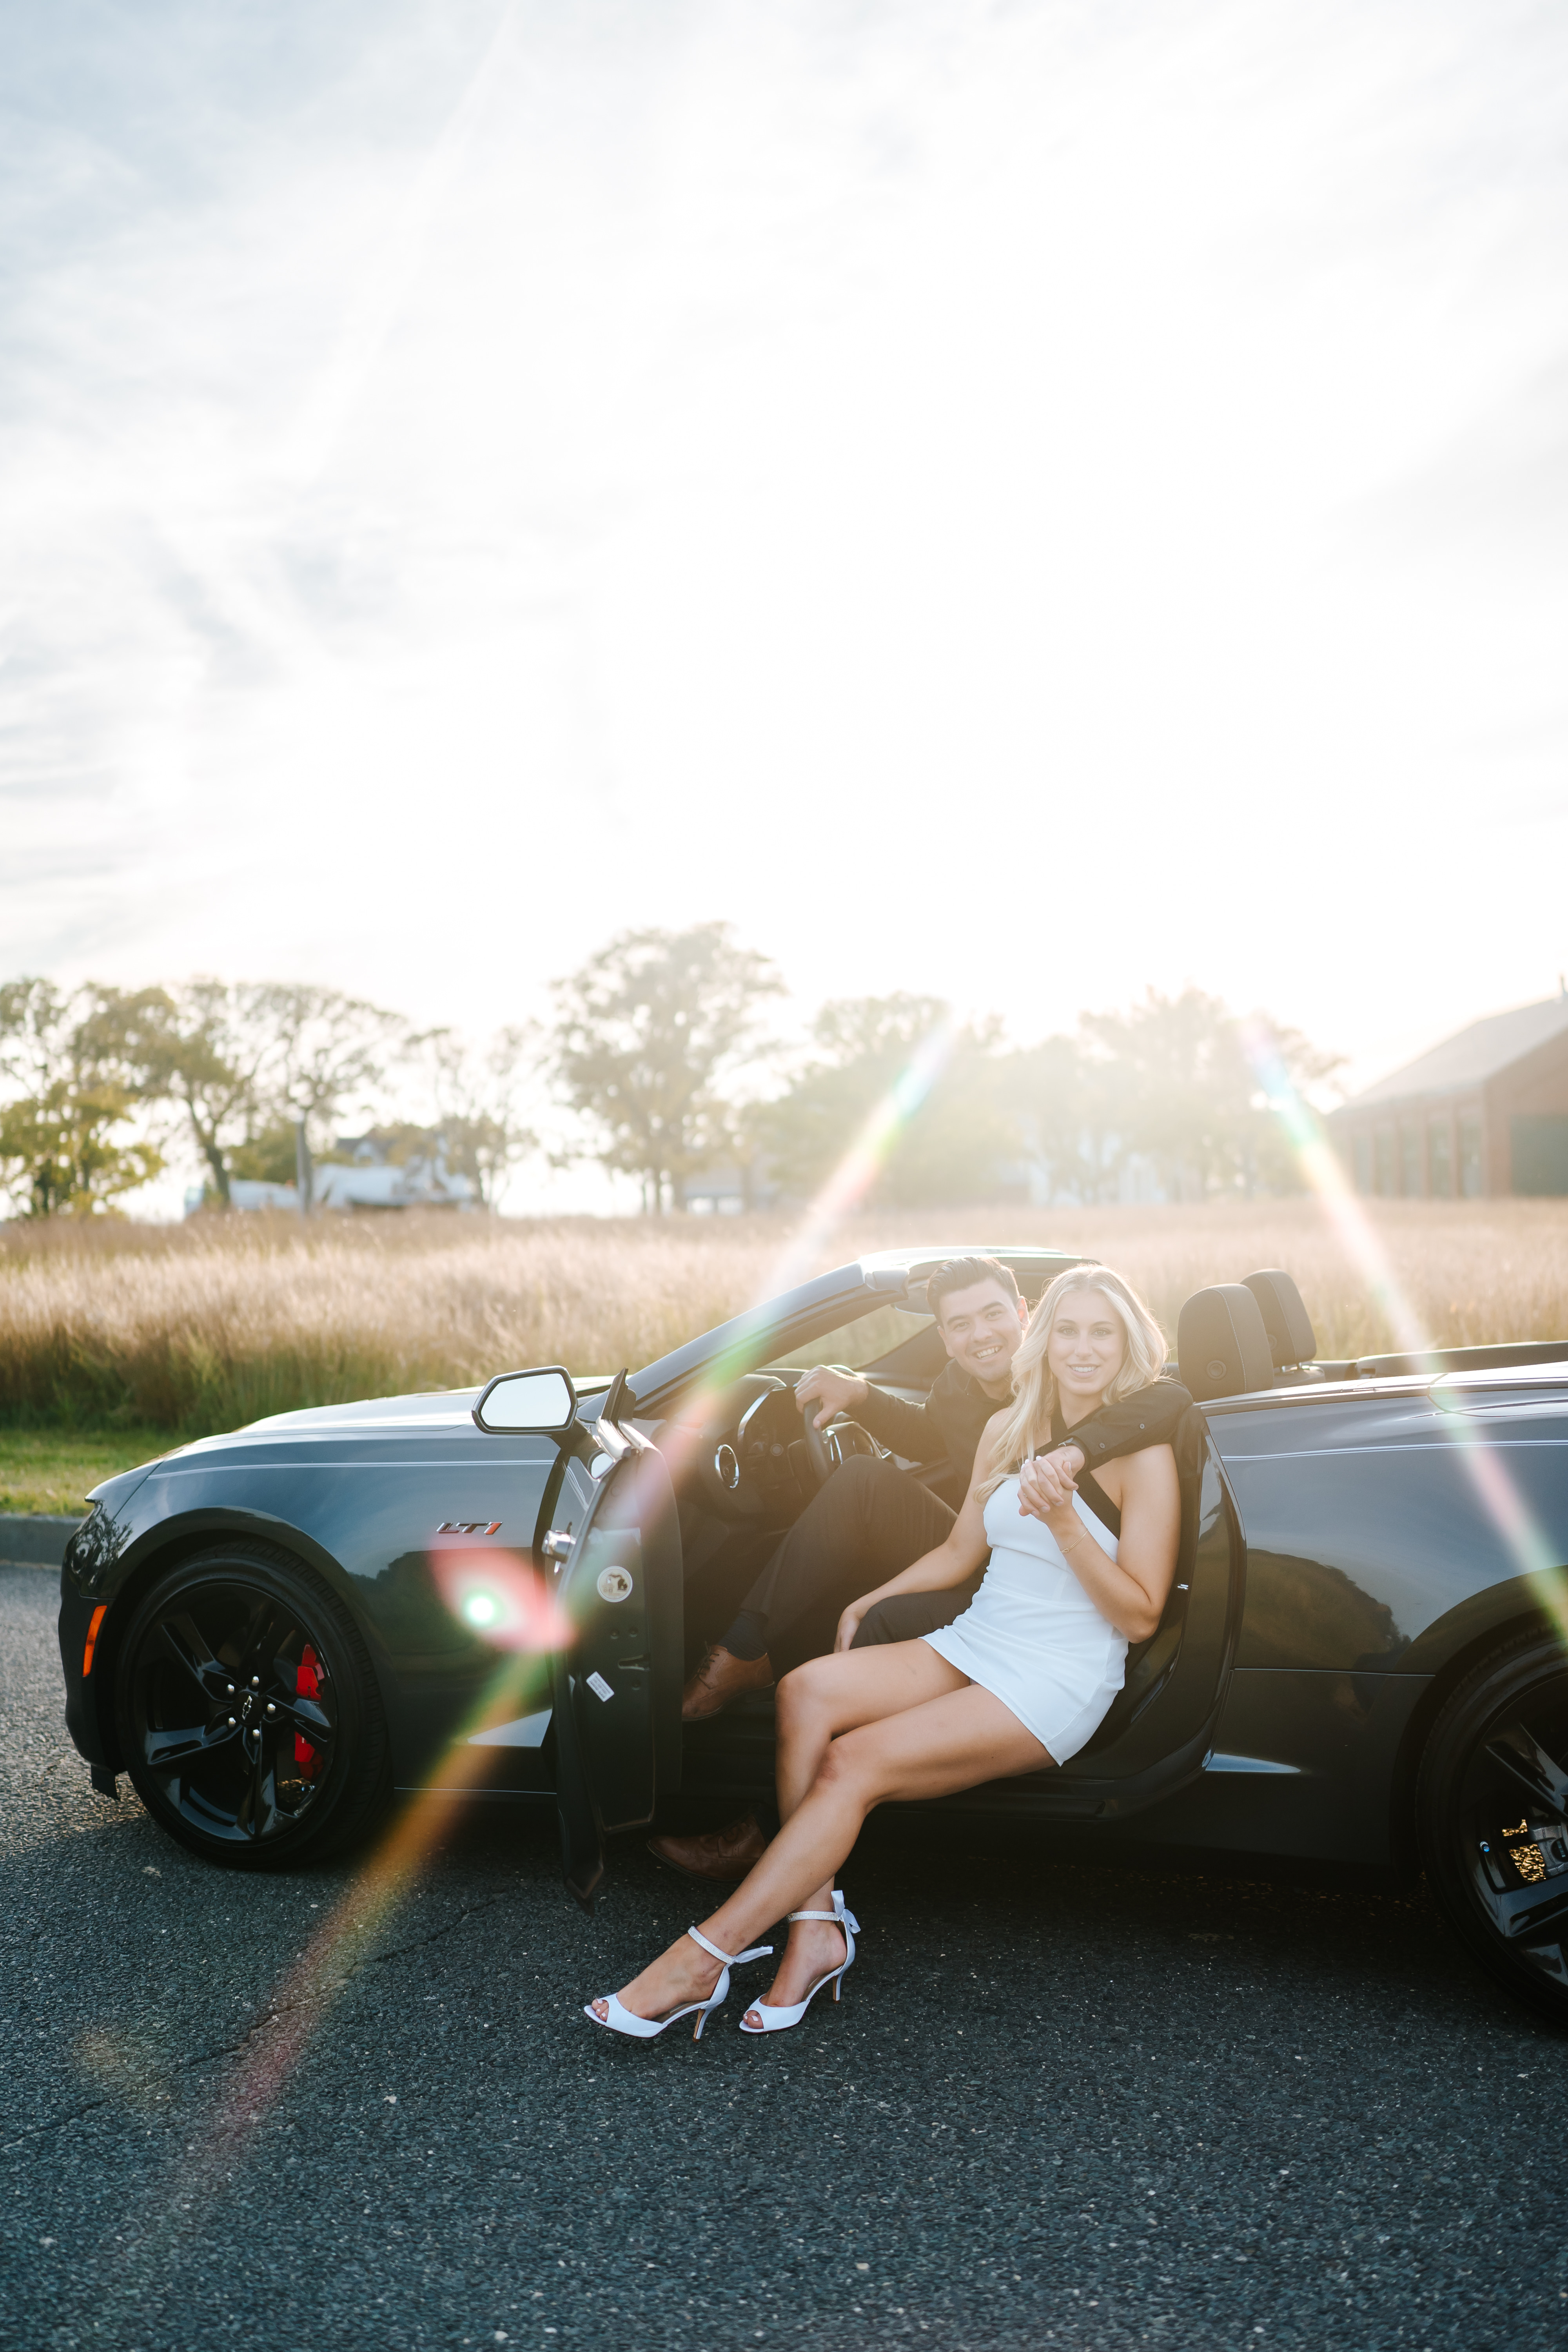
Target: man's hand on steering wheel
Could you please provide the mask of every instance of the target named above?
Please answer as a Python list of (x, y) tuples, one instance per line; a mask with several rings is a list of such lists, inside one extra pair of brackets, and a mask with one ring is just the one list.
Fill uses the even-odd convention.
[(868, 1393), (868, 1382), (842, 1367), (818, 1367), (805, 1373), (795, 1389), (795, 1401), (804, 1416), (809, 1405), (820, 1404), (814, 1424), (818, 1431), (825, 1429), (837, 1412), (852, 1411), (864, 1403)]

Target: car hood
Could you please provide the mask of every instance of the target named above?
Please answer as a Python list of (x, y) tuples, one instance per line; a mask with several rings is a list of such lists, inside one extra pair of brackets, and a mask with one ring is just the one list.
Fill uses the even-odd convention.
[(306, 1433), (315, 1430), (338, 1431), (355, 1426), (427, 1425), (468, 1421), (481, 1391), (482, 1384), (447, 1391), (414, 1393), (301, 1409), (261, 1418), (237, 1431), (198, 1442), (205, 1446), (223, 1444), (230, 1437), (251, 1438), (256, 1433)]
[[(473, 1409), (485, 1383), (446, 1391), (408, 1393), (301, 1409), (260, 1418), (236, 1430), (195, 1441), (170, 1451), (183, 1457), (243, 1445), (251, 1448), (258, 1439), (395, 1431), (434, 1433), (441, 1428), (471, 1425)], [(587, 1376), (574, 1382), (581, 1402), (601, 1397), (608, 1383), (605, 1376)]]

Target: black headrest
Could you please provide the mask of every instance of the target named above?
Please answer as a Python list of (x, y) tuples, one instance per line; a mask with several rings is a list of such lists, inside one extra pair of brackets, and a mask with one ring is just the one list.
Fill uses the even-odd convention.
[(1312, 1361), (1318, 1352), (1315, 1333), (1298, 1286), (1292, 1277), (1279, 1269), (1266, 1269), (1248, 1275), (1244, 1281), (1258, 1304), (1275, 1367), (1296, 1366)]
[(1197, 1402), (1272, 1388), (1274, 1369), (1261, 1313), (1251, 1290), (1243, 1283), (1210, 1286), (1193, 1295), (1181, 1308), (1178, 1324), (1177, 1349), (1183, 1383)]

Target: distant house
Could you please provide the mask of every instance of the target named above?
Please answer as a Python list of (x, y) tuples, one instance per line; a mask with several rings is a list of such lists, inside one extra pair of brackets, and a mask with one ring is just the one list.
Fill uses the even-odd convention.
[(681, 1180), (678, 1189), (681, 1208), (693, 1213), (738, 1214), (775, 1205), (781, 1198), (780, 1189), (764, 1169), (753, 1166), (715, 1165)]
[(388, 1144), (375, 1136), (338, 1139), (336, 1160), (316, 1162), (312, 1177), (313, 1202), (319, 1207), (343, 1209), (400, 1209), (416, 1205), (467, 1209), (480, 1206), (477, 1189), (467, 1176), (447, 1171), (439, 1137), (429, 1152), (414, 1154), (399, 1164), (390, 1158)]
[[(375, 1137), (339, 1138), (336, 1149), (340, 1158), (315, 1161), (311, 1178), (312, 1206), (320, 1211), (397, 1210), (416, 1206), (470, 1210), (482, 1206), (476, 1187), (467, 1176), (448, 1171), (438, 1140), (435, 1150), (395, 1164), (388, 1156), (388, 1147)], [(299, 1211), (300, 1196), (296, 1184), (233, 1178), (230, 1184), (230, 1204), (233, 1209)], [(185, 1193), (186, 1215), (202, 1209), (209, 1198), (206, 1187), (194, 1187)]]
[(412, 1161), (405, 1165), (317, 1163), (313, 1172), (313, 1204), (323, 1209), (404, 1209), (414, 1205), (466, 1209), (479, 1205), (475, 1189), (468, 1178), (447, 1171), (442, 1160)]
[(1560, 995), (1478, 1021), (1352, 1099), (1330, 1116), (1329, 1128), (1361, 1193), (1388, 1197), (1568, 1196), (1568, 987)]

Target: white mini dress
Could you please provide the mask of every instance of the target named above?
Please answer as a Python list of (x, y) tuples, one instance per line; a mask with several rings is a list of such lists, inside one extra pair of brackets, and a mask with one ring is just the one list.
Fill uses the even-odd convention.
[[(1057, 1764), (1064, 1763), (1092, 1736), (1122, 1685), (1128, 1642), (1102, 1615), (1078, 1580), (1052, 1533), (1041, 1520), (1018, 1510), (1019, 1479), (1016, 1474), (1004, 1480), (986, 1501), (984, 1520), (992, 1552), (985, 1576), (971, 1605), (949, 1625), (922, 1637), (971, 1681), (996, 1696), (1041, 1743)], [(1119, 1540), (1077, 1494), (1073, 1505), (1101, 1549), (1114, 1560)]]

